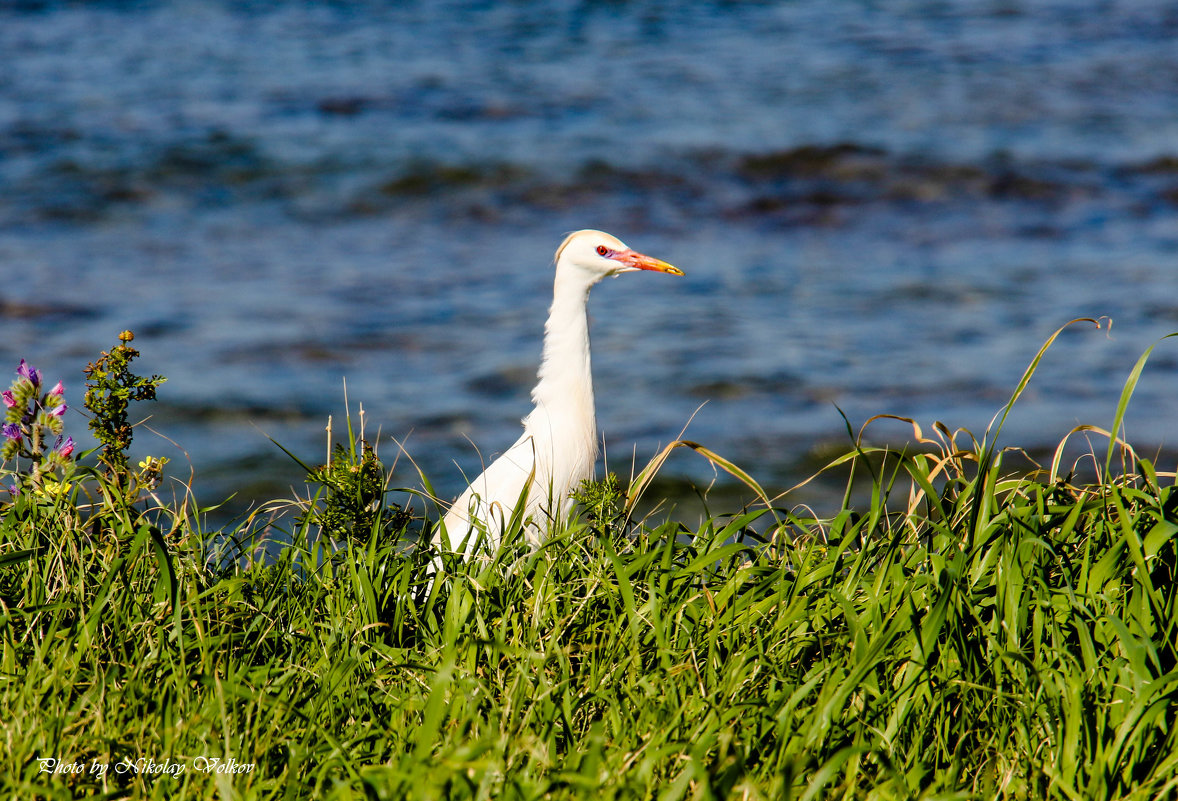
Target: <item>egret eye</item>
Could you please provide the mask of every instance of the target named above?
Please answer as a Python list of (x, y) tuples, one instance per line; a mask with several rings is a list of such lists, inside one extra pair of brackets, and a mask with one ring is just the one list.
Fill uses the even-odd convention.
[(597, 254), (604, 257), (610, 252), (608, 248), (603, 245), (599, 245), (596, 249)]

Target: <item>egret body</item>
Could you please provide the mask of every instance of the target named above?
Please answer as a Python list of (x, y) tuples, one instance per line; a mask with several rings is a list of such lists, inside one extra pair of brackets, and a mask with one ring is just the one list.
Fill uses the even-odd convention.
[[(477, 530), (486, 529), (485, 546), (494, 551), (520, 502), (528, 538), (535, 546), (553, 523), (564, 520), (571, 505), (569, 494), (583, 480), (593, 477), (598, 448), (590, 358), (590, 342), (586, 307), (591, 288), (603, 278), (643, 269), (683, 276), (683, 272), (669, 264), (633, 251), (612, 235), (597, 230), (582, 230), (569, 235), (556, 251), (554, 295), (546, 325), (538, 382), (531, 394), (535, 407), (522, 421), (524, 430), (520, 439), (480, 474), (454, 503), (442, 522), (452, 548), (467, 540), (463, 558), (471, 559), (478, 544)], [(441, 531), (435, 531), (433, 541), (435, 547), (443, 543)]]

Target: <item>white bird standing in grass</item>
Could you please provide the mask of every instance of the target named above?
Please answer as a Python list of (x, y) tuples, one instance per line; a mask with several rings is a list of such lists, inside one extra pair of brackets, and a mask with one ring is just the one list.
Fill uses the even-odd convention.
[[(464, 559), (474, 557), (481, 529), (486, 529), (485, 547), (496, 550), (518, 504), (523, 503), (522, 519), (528, 522), (527, 537), (536, 546), (552, 524), (564, 520), (571, 506), (569, 494), (583, 480), (592, 478), (598, 452), (588, 324), (586, 308), (590, 289), (603, 278), (643, 269), (683, 276), (681, 269), (634, 251), (612, 235), (597, 230), (582, 230), (569, 235), (556, 251), (554, 297), (546, 324), (538, 383), (531, 393), (536, 407), (523, 420), (524, 432), (518, 441), (476, 478), (454, 503), (442, 522), (451, 547), (457, 548), (466, 540)], [(433, 546), (443, 545), (442, 531), (434, 530)]]

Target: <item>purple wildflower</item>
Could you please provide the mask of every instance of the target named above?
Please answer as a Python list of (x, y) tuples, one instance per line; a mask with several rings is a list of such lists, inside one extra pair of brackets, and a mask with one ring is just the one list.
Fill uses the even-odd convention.
[(21, 429), (20, 426), (14, 423), (7, 423), (2, 426), (1, 430), (4, 437), (10, 440), (20, 441), (22, 437)]
[(2, 395), (3, 401), (7, 408), (14, 408), (17, 404), (14, 396), (12, 390), (4, 390), (0, 395)]
[(7, 491), (14, 497), (18, 497), (20, 494), (20, 489), (18, 483), (13, 483), (7, 487)]
[(48, 410), (48, 414), (60, 418), (62, 417), (67, 409), (68, 408), (66, 404), (62, 403), (54, 409)]
[(59, 436), (54, 449), (63, 457), (66, 458), (70, 457), (74, 449), (74, 441), (72, 436), (68, 436), (63, 440)]
[(17, 370), (17, 375), (21, 377), (26, 378), (35, 386), (39, 386), (41, 378), (39, 371), (29, 366), (24, 359), (21, 359), (20, 364)]
[(59, 397), (64, 396), (64, 386), (62, 381), (59, 381), (51, 391), (50, 389), (50, 395), (58, 396)]

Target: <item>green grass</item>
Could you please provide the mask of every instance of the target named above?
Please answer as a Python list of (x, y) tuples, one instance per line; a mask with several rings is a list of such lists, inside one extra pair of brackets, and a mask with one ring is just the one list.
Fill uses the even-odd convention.
[[(631, 505), (603, 503), (533, 554), (517, 534), (492, 561), (448, 564), (447, 580), (430, 583), (426, 557), (405, 546), (419, 522), (402, 515), (369, 514), (372, 531), (330, 550), (319, 535), (316, 514), (258, 515), (231, 534), (244, 542), (266, 534), (286, 542), (272, 558), (234, 561), (212, 554), (191, 500), (122, 502), (96, 471), (75, 473), (73, 495), (22, 496), (0, 522), (0, 788), (13, 797), (297, 798), (742, 799), (880, 798), (1149, 799), (1178, 796), (1178, 612), (1176, 604), (1178, 497), (1174, 480), (1112, 438), (1091, 482), (1067, 477), (1061, 460), (1040, 470), (1007, 467), (1017, 452), (994, 447), (1002, 420), (980, 442), (940, 427), (899, 452), (857, 444), (828, 468), (870, 492), (871, 502), (818, 517), (787, 508), (788, 496), (708, 519), (697, 527), (625, 518)], [(39, 759), (110, 766), (105, 776), (42, 773)], [(179, 775), (116, 770), (138, 759), (186, 767)], [(1117, 430), (1148, 352), (1134, 368), (1110, 430)], [(201, 771), (212, 758), (254, 766), (248, 774)], [(700, 453), (755, 486), (736, 466), (693, 444)], [(311, 500), (322, 513), (332, 501), (325, 488)], [(1012, 405), (1033, 374), (1042, 350), (1013, 395)], [(664, 456), (634, 486), (646, 487)]]

